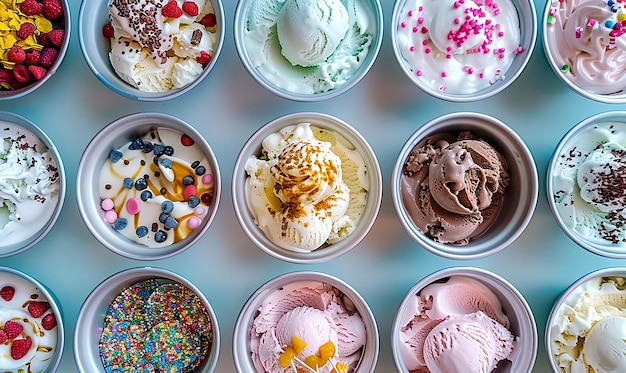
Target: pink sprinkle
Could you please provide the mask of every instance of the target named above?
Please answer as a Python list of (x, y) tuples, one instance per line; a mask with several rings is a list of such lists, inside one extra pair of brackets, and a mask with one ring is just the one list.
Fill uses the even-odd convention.
[(454, 8), (458, 9), (460, 6), (459, 2), (457, 1), (455, 1), (453, 5), (454, 7)]
[(419, 28), (418, 30), (418, 27), (414, 26), (416, 27), (413, 27), (412, 31), (415, 33), (418, 32)]
[(454, 21), (455, 24), (460, 24), (460, 22), (461, 22), (459, 18), (455, 18)]
[(199, 218), (195, 217), (191, 217), (187, 220), (187, 224), (189, 228), (193, 230), (194, 229), (198, 228), (200, 225), (201, 221)]
[(202, 179), (202, 183), (205, 184), (209, 185), (213, 183), (213, 175), (209, 173), (206, 173), (208, 174), (203, 175)]
[(114, 224), (117, 219), (117, 213), (114, 211), (116, 210), (109, 210), (105, 212), (104, 217), (105, 221), (110, 224)]
[(421, 28), (421, 32), (425, 34), (426, 32), (427, 34), (429, 30), (428, 28), (424, 26), (424, 27)]
[(126, 203), (126, 209), (128, 213), (132, 215), (136, 215), (141, 209), (141, 204), (140, 202), (137, 198), (133, 197), (129, 199), (128, 199)]
[(415, 49), (415, 46), (412, 46), (408, 49), (412, 52), (415, 51), (416, 47)]
[(499, 9), (495, 9), (493, 13), (494, 13), (495, 16), (498, 16), (500, 14), (500, 10)]
[(425, 48), (424, 52), (427, 54), (430, 54), (431, 53), (431, 49), (429, 48)]
[(426, 39), (422, 41), (422, 45), (424, 46), (428, 45), (428, 40)]
[(420, 25), (423, 24), (424, 20), (424, 18), (420, 16), (420, 18), (419, 16), (417, 21), (419, 25), (420, 23)]
[(423, 11), (423, 6), (419, 6), (418, 9), (419, 11)]
[(504, 32), (500, 31), (499, 33), (498, 31), (498, 36), (501, 37), (505, 36), (504, 35)]
[(423, 73), (422, 70), (417, 70), (416, 73), (417, 76), (420, 77), (424, 74)]
[[(549, 12), (549, 14), (553, 16), (556, 15), (556, 14), (558, 10), (557, 8), (551, 8)], [(595, 22), (595, 20), (591, 19), (590, 22), (593, 21)]]
[(409, 10), (407, 14), (410, 18), (411, 17), (413, 16), (413, 10)]
[(483, 74), (482, 72), (478, 74), (479, 78), (482, 78), (480, 79), (484, 78), (484, 72)]
[(400, 28), (406, 28), (406, 23), (405, 22), (401, 22), (400, 26), (402, 27)]
[(109, 198), (102, 200), (101, 204), (101, 208), (105, 211), (106, 211), (110, 210), (114, 208), (114, 202)]
[(505, 55), (504, 57), (504, 54), (500, 54), (499, 57), (500, 59), (504, 59)]
[(452, 58), (452, 54), (446, 54), (446, 59), (451, 59)]
[(592, 27), (596, 25), (597, 21), (594, 19), (589, 19), (588, 24), (587, 22), (587, 27)]
[(467, 65), (465, 66), (464, 67), (464, 71), (469, 74), (473, 74), (473, 70), (474, 71), (472, 67), (468, 65)]
[(197, 192), (196, 186), (192, 184), (184, 187), (183, 192), (183, 196), (185, 200), (189, 199), (192, 196), (196, 196)]
[(441, 75), (442, 78), (445, 78), (447, 76), (446, 72), (442, 72)]

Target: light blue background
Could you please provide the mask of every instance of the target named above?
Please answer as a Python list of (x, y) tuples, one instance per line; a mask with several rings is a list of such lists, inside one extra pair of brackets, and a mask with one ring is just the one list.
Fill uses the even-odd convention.
[[(556, 224), (546, 203), (545, 180), (546, 167), (557, 143), (567, 130), (586, 117), (600, 112), (625, 109), (626, 105), (601, 104), (577, 95), (557, 79), (544, 57), (540, 30), (537, 45), (529, 65), (517, 81), (498, 96), (475, 103), (450, 103), (430, 97), (414, 87), (400, 70), (391, 49), (390, 32), (393, 1), (382, 0), (385, 25), (384, 42), (376, 63), (363, 81), (342, 96), (321, 103), (297, 103), (269, 94), (250, 77), (239, 60), (234, 46), (232, 28), (236, 1), (223, 0), (226, 19), (225, 46), (215, 68), (206, 80), (183, 96), (164, 103), (142, 103), (121, 97), (101, 84), (89, 70), (81, 54), (76, 31), (79, 0), (70, 0), (73, 32), (68, 53), (60, 69), (39, 91), (17, 100), (0, 102), (0, 109), (20, 114), (39, 125), (55, 142), (64, 160), (68, 182), (66, 202), (60, 218), (51, 233), (36, 246), (21, 254), (0, 260), (0, 264), (22, 270), (47, 285), (59, 298), (63, 306), (67, 341), (59, 373), (76, 372), (72, 348), (74, 326), (81, 304), (93, 288), (111, 274), (130, 267), (149, 265), (169, 269), (187, 278), (204, 292), (217, 314), (222, 340), (217, 373), (235, 372), (231, 351), (233, 327), (239, 310), (251, 293), (270, 278), (295, 270), (317, 270), (337, 276), (353, 286), (369, 302), (379, 327), (381, 346), (377, 372), (395, 371), (390, 349), (390, 332), (392, 320), (403, 297), (420, 278), (442, 268), (465, 265), (477, 266), (498, 273), (516, 286), (526, 298), (536, 317), (540, 339), (535, 372), (549, 372), (543, 341), (545, 323), (553, 301), (572, 282), (584, 274), (600, 268), (624, 265), (622, 260), (604, 258), (588, 252), (570, 241)], [(360, 130), (376, 152), (383, 174), (384, 196), (379, 216), (369, 235), (349, 253), (328, 263), (317, 265), (294, 265), (272, 258), (258, 249), (246, 238), (234, 215), (230, 190), (232, 170), (238, 151), (255, 129), (278, 116), (297, 111), (321, 111), (341, 118)], [(458, 111), (478, 111), (494, 116), (511, 126), (526, 142), (535, 158), (540, 178), (540, 192), (538, 206), (528, 228), (514, 244), (497, 254), (480, 260), (458, 261), (438, 257), (417, 246), (402, 229), (394, 211), (389, 184), (391, 169), (404, 142), (422, 124), (440, 115)], [(141, 111), (157, 111), (174, 115), (195, 126), (209, 141), (220, 163), (223, 192), (215, 221), (201, 241), (186, 251), (172, 258), (154, 262), (144, 262), (126, 259), (107, 250), (92, 237), (82, 222), (76, 207), (75, 179), (78, 162), (86, 145), (99, 129), (120, 116)], [(544, 3), (536, 0), (540, 27)]]

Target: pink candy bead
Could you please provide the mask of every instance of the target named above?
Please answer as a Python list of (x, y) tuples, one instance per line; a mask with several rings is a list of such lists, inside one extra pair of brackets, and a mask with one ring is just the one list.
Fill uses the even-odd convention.
[(113, 224), (117, 219), (117, 213), (114, 211), (116, 210), (109, 210), (105, 212), (104, 217), (105, 221), (110, 224)]
[(126, 205), (126, 209), (130, 215), (136, 215), (141, 209), (141, 205), (140, 201), (136, 198), (132, 197), (127, 201)]
[(204, 174), (202, 178), (202, 183), (207, 184), (212, 184), (213, 182), (213, 175), (211, 174)]
[(205, 215), (207, 209), (202, 206), (198, 206), (194, 211), (195, 214), (201, 216)]
[(183, 190), (183, 196), (185, 200), (189, 199), (189, 197), (194, 196), (196, 196), (197, 192), (197, 190), (195, 186), (193, 185), (187, 185)]
[(101, 208), (105, 211), (106, 211), (110, 210), (114, 208), (114, 202), (109, 198), (102, 200), (101, 204)]
[(192, 217), (187, 220), (187, 224), (190, 229), (194, 229), (198, 228), (201, 222), (202, 221), (198, 218), (196, 217)]

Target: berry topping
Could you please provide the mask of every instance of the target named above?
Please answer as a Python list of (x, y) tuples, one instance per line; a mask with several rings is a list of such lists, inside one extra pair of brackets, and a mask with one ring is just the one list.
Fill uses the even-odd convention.
[(43, 8), (43, 5), (35, 0), (25, 0), (24, 2), (20, 3), (19, 8), (21, 12), (28, 16), (36, 15), (41, 13)]
[(28, 82), (31, 78), (31, 75), (26, 66), (22, 65), (15, 65), (13, 69), (13, 75), (18, 82), (24, 83)]
[(0, 329), (0, 345), (7, 341), (8, 339), (7, 333), (3, 330)]
[(200, 21), (201, 24), (206, 27), (212, 27), (216, 25), (216, 18), (215, 14), (211, 13), (210, 14), (206, 14)]
[(14, 340), (11, 346), (10, 352), (11, 356), (14, 360), (18, 360), (25, 356), (28, 352), (32, 345), (32, 342), (29, 336), (28, 338), (22, 339)]
[(24, 63), (27, 65), (39, 65), (41, 56), (39, 51), (37, 50), (33, 50), (26, 54)]
[(53, 20), (63, 15), (63, 10), (62, 5), (60, 0), (43, 0), (43, 4), (42, 11), (43, 16), (49, 20)]
[(195, 2), (191, 1), (185, 1), (182, 6), (182, 10), (189, 15), (194, 17), (198, 15), (199, 11), (198, 6)]
[(12, 81), (13, 75), (11, 72), (11, 71), (1, 68), (0, 69), (0, 83)]
[(22, 63), (25, 59), (25, 52), (22, 47), (16, 44), (8, 51), (7, 56), (8, 60), (11, 62), (18, 63)]
[(212, 58), (208, 53), (204, 51), (200, 51), (200, 54), (197, 58), (196, 56), (196, 60), (199, 64), (204, 65), (210, 62), (211, 58)]
[(14, 321), (10, 320), (9, 320), (5, 323), (4, 328), (4, 332), (5, 330), (6, 334), (9, 339), (13, 339), (20, 335), (24, 329), (22, 325)]
[(162, 8), (161, 12), (163, 16), (170, 18), (178, 18), (182, 16), (183, 12), (183, 11), (179, 6), (176, 0), (171, 0)]
[(143, 237), (147, 235), (149, 231), (147, 227), (145, 226), (140, 226), (136, 229), (136, 233), (139, 238)]
[(37, 318), (41, 317), (50, 307), (49, 303), (45, 301), (33, 301), (29, 303), (27, 307), (28, 311), (32, 317)]
[(123, 156), (123, 153), (117, 150), (112, 150), (109, 154), (109, 156), (110, 160), (114, 163), (118, 162)]
[(114, 37), (114, 30), (113, 26), (109, 23), (108, 23), (103, 26), (103, 30), (102, 30), (104, 37), (110, 38)]
[(54, 328), (57, 324), (56, 318), (54, 314), (49, 314), (45, 316), (44, 316), (42, 320), (42, 327), (46, 330), (50, 330)]
[(15, 288), (14, 288), (11, 286), (5, 286), (1, 289), (0, 290), (0, 297), (6, 301), (11, 301), (15, 293)]
[(40, 60), (40, 65), (46, 68), (47, 68), (51, 67), (54, 63), (58, 55), (58, 50), (52, 47), (42, 48)]
[(36, 29), (36, 27), (34, 23), (30, 22), (26, 22), (22, 24), (21, 23), (19, 30), (17, 31), (17, 35), (20, 39), (24, 40), (26, 39), (33, 34)]
[(183, 134), (181, 137), (181, 144), (185, 146), (191, 146), (194, 144), (194, 140), (190, 137), (187, 135)]
[(114, 223), (114, 228), (117, 230), (122, 230), (126, 228), (128, 224), (128, 223), (127, 219), (123, 218), (118, 218)]
[(59, 48), (62, 44), (64, 39), (65, 33), (66, 32), (62, 29), (56, 29), (49, 32), (48, 31), (48, 36), (52, 44), (53, 44)]
[(29, 68), (28, 69), (32, 75), (33, 78), (38, 81), (42, 79), (46, 75), (47, 71), (44, 67), (41, 66), (31, 65), (27, 67)]

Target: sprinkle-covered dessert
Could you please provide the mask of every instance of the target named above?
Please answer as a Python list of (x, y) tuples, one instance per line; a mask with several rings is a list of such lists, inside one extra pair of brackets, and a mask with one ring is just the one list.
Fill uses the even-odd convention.
[(38, 373), (48, 370), (52, 358), (57, 354), (57, 316), (53, 311), (47, 298), (35, 285), (23, 278), (12, 273), (2, 272), (0, 276), (0, 371), (17, 373), (21, 372)]
[(487, 88), (498, 80), (503, 79), (516, 56), (525, 51), (520, 44), (521, 35), (519, 15), (514, 3), (510, 0), (447, 0), (443, 1), (427, 0), (407, 0), (400, 12), (397, 23), (397, 46), (403, 61), (415, 76), (431, 89), (453, 94), (471, 94)]
[(20, 126), (6, 122), (0, 122), (0, 238), (0, 247), (8, 247), (24, 242), (38, 233), (48, 222), (55, 212), (55, 207), (59, 199), (60, 178), (56, 160), (44, 143), (32, 132)]
[(118, 294), (108, 308), (99, 342), (99, 354), (106, 372), (125, 372), (129, 371), (152, 372), (192, 372), (207, 359), (212, 343), (212, 325), (208, 311), (198, 296), (190, 289), (179, 283), (150, 279), (133, 284)]
[(213, 173), (206, 155), (191, 137), (178, 131), (165, 128), (155, 128), (143, 136), (134, 139), (117, 149), (112, 149), (100, 173), (99, 190), (103, 219), (121, 234), (129, 239), (150, 247), (163, 247), (183, 240), (199, 227), (213, 201), (214, 183)]

